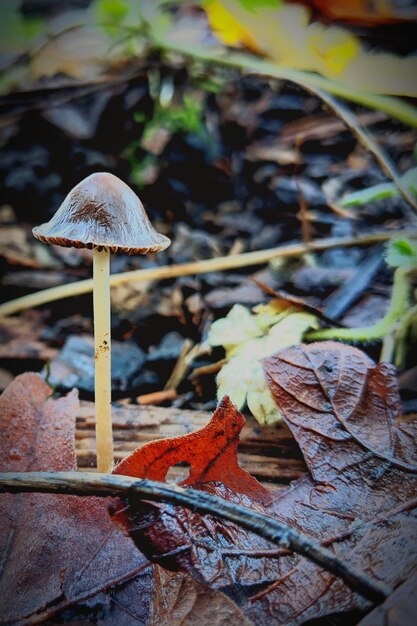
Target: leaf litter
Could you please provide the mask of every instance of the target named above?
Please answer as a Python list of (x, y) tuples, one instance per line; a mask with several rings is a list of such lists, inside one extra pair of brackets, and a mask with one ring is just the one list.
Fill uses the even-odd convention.
[[(168, 586), (163, 598), (159, 596), (159, 587), (154, 585), (155, 569), (111, 521), (107, 511), (108, 502), (102, 498), (39, 494), (0, 494), (0, 624), (19, 626), (44, 623), (93, 623), (124, 626), (152, 623), (153, 616), (161, 612), (160, 602), (176, 604), (170, 597)], [(75, 417), (78, 409), (78, 400), (76, 390), (57, 400), (51, 398), (51, 389), (37, 374), (27, 373), (14, 380), (0, 398), (1, 471), (64, 471), (76, 469), (74, 446)], [(176, 609), (179, 618), (172, 617), (170, 624), (192, 624), (205, 591), (183, 574), (171, 576), (172, 595), (181, 581), (183, 598), (182, 610)], [(230, 624), (245, 623), (237, 607), (221, 593), (208, 590), (209, 596), (221, 614), (226, 614)]]
[[(111, 500), (112, 518), (128, 532), (140, 550), (112, 524), (106, 510), (110, 502), (98, 498), (33, 494), (5, 495), (1, 497), (2, 576), (0, 580), (1, 615), (4, 624), (42, 623), (58, 615), (68, 624), (85, 618), (105, 624), (160, 624), (169, 612), (174, 624), (190, 624), (209, 613), (206, 600), (212, 593), (226, 592), (213, 598), (211, 607), (225, 616), (223, 623), (300, 624), (310, 619), (353, 610), (370, 611), (372, 604), (341, 581), (303, 557), (276, 546), (225, 520), (168, 505)], [(303, 452), (309, 472), (278, 493), (265, 488), (237, 465), (236, 448), (244, 419), (228, 399), (224, 399), (208, 425), (189, 435), (146, 444), (119, 464), (114, 473), (163, 480), (171, 466), (181, 462), (190, 466), (190, 475), (182, 484), (212, 493), (289, 524), (332, 550), (350, 566), (398, 589), (378, 609), (383, 614), (393, 606), (401, 613), (404, 593), (397, 599), (402, 582), (408, 586), (417, 565), (416, 479), (416, 420), (398, 421), (400, 404), (393, 367), (374, 363), (357, 349), (330, 342), (288, 348), (262, 361), (268, 383), (281, 412)], [(78, 402), (75, 391), (58, 400), (50, 398), (51, 389), (35, 374), (23, 374), (10, 385), (1, 398), (2, 470), (17, 471), (74, 469), (73, 431)], [(151, 567), (141, 552), (157, 564)], [(180, 573), (170, 575), (158, 566)]]
[[(236, 464), (236, 439), (242, 424), (242, 416), (229, 401), (223, 400), (209, 425), (197, 433), (146, 445), (135, 452), (117, 467), (115, 472), (140, 477), (163, 479), (170, 464), (181, 461), (190, 464), (190, 477), (182, 483), (266, 513), (289, 524), (332, 549), (351, 566), (396, 588), (417, 569), (416, 468), (416, 420), (401, 423), (399, 397), (393, 368), (385, 364), (376, 365), (358, 349), (330, 342), (286, 349), (263, 361), (269, 386), (282, 415), (302, 449), (310, 474), (305, 475), (277, 494), (266, 489), (254, 480), (242, 480), (241, 473), (229, 472)], [(197, 580), (224, 591), (240, 605), (245, 615), (255, 623), (300, 624), (310, 619), (353, 610), (370, 611), (371, 604), (332, 575), (304, 558), (273, 546), (231, 523), (169, 505), (153, 505), (137, 502), (122, 512), (114, 512), (114, 519), (128, 530), (138, 547), (156, 562), (169, 569), (189, 572)], [(223, 438), (220, 450), (211, 443)], [(224, 432), (226, 423), (233, 427), (229, 433)]]
[(258, 305), (253, 308), (253, 313), (240, 304), (235, 304), (226, 316), (213, 322), (209, 331), (207, 341), (212, 346), (224, 346), (227, 361), (217, 376), (218, 400), (227, 394), (238, 409), (243, 409), (246, 405), (261, 424), (272, 424), (282, 419), (265, 382), (260, 359), (290, 345), (299, 343), (307, 330), (319, 327), (316, 315), (302, 309), (298, 304), (293, 304), (282, 298), (276, 298), (265, 305)]

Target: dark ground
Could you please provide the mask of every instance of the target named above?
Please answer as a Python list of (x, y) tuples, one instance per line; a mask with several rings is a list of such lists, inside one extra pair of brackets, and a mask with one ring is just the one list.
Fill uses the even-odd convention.
[[(333, 207), (342, 194), (388, 180), (368, 152), (358, 144), (349, 130), (316, 98), (294, 85), (228, 73), (215, 76), (216, 91), (207, 93), (185, 67), (168, 66), (153, 56), (131, 77), (88, 88), (77, 86), (59, 89), (36, 90), (3, 98), (2, 150), (0, 164), (3, 186), (0, 213), (1, 300), (6, 301), (43, 288), (92, 276), (91, 252), (47, 247), (33, 240), (31, 227), (49, 219), (70, 189), (83, 178), (96, 171), (109, 171), (131, 184), (142, 200), (154, 224), (174, 242), (166, 252), (148, 257), (115, 256), (112, 260), (112, 272), (195, 260), (272, 247), (289, 242), (333, 236), (350, 237), (377, 230), (407, 228), (406, 205), (401, 198), (379, 201), (346, 212)], [(116, 400), (163, 390), (187, 338), (196, 343), (205, 339), (211, 321), (226, 314), (234, 303), (253, 306), (269, 297), (248, 279), (251, 274), (275, 289), (283, 289), (323, 309), (327, 315), (348, 326), (365, 326), (374, 323), (386, 311), (393, 274), (384, 262), (382, 245), (370, 247), (342, 248), (306, 256), (279, 264), (165, 280), (146, 287), (128, 284), (113, 291), (112, 331), (115, 343), (113, 392)], [(92, 335), (92, 308), (90, 294), (52, 303), (1, 322), (2, 346), (0, 366), (2, 387), (19, 372), (44, 369), (46, 363), (64, 352), (65, 367), (54, 381), (60, 391), (77, 383), (84, 399), (93, 399), (92, 371), (84, 356), (92, 350), (86, 338)], [(416, 133), (380, 113), (352, 107), (403, 173), (412, 166)], [(215, 405), (214, 375), (205, 375), (194, 385), (187, 376), (179, 384), (175, 406), (212, 409)], [(161, 84), (173, 85), (173, 100), (164, 110), (151, 93), (149, 75), (157, 70)], [(214, 363), (224, 355), (218, 348), (211, 355), (197, 358), (190, 369)], [(378, 359), (380, 345), (364, 346), (372, 357)], [(411, 349), (407, 358), (406, 371), (417, 365)], [(414, 410), (414, 392), (405, 392), (409, 410)], [(352, 285), (365, 274), (364, 284), (355, 295)], [(186, 114), (179, 121), (175, 111), (186, 109)], [(306, 205), (303, 219), (300, 201)]]

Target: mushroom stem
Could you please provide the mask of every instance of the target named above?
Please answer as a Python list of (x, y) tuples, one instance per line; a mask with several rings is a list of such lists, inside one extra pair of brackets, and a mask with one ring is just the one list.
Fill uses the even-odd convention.
[(94, 247), (93, 254), (93, 294), (94, 316), (95, 364), (95, 404), (96, 426), (97, 466), (99, 472), (111, 472), (113, 468), (113, 443), (111, 413), (111, 339), (110, 316), (110, 251), (106, 248), (100, 250)]

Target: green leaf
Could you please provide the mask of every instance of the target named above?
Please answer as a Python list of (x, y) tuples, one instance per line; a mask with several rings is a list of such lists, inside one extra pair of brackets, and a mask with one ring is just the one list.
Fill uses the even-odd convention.
[[(375, 201), (399, 196), (400, 193), (396, 185), (392, 183), (381, 183), (362, 190), (345, 195), (338, 203), (343, 208), (357, 206), (362, 206)], [(401, 181), (406, 188), (413, 194), (417, 196), (417, 168), (412, 168), (405, 173), (401, 178)]]
[(357, 206), (362, 206), (377, 200), (390, 198), (399, 195), (396, 186), (392, 183), (382, 183), (359, 191), (348, 194), (341, 199), (338, 203), (342, 208)]
[(98, 8), (99, 16), (103, 19), (109, 19), (114, 20), (118, 22), (122, 21), (127, 14), (129, 10), (128, 3), (123, 0), (99, 0)]
[(259, 9), (264, 7), (277, 8), (282, 4), (281, 0), (239, 0), (239, 2), (243, 7), (249, 11), (254, 12)]
[(417, 266), (417, 242), (404, 239), (389, 242), (387, 246), (386, 263), (392, 267), (412, 267)]

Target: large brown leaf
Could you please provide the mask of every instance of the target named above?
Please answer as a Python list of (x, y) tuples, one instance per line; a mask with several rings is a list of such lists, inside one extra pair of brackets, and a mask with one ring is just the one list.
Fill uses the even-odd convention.
[[(145, 624), (148, 618), (152, 585), (152, 572), (146, 560), (111, 522), (107, 513), (107, 503), (100, 498), (39, 494), (1, 495), (0, 500), (0, 624), (16, 625), (41, 623), (57, 615), (69, 622), (80, 620), (107, 625)], [(66, 397), (55, 400), (49, 397), (52, 389), (36, 374), (24, 374), (16, 379), (0, 397), (0, 471), (71, 470), (76, 468), (74, 448), (74, 426), (78, 403), (76, 390)]]
[[(0, 624), (19, 625), (46, 623), (99, 624), (103, 626), (159, 626), (168, 622), (172, 626), (191, 626), (203, 618), (215, 626), (244, 626), (247, 622), (237, 606), (221, 592), (203, 587), (186, 574), (170, 574), (150, 564), (136, 549), (131, 539), (122, 535), (107, 515), (107, 502), (99, 498), (40, 494), (2, 495), (0, 499)], [(75, 391), (57, 401), (50, 398), (51, 388), (36, 374), (24, 374), (16, 379), (0, 398), (0, 471), (56, 470), (61, 471), (76, 469), (74, 446), (75, 417), (78, 411), (78, 399)]]
[[(300, 445), (311, 473), (294, 482), (289, 489), (276, 493), (264, 489), (253, 479), (243, 480), (241, 470), (229, 471), (236, 463), (236, 439), (243, 422), (242, 417), (226, 397), (215, 414), (211, 425), (194, 434), (143, 446), (116, 468), (116, 472), (136, 476), (163, 479), (170, 465), (180, 462), (190, 463), (190, 477), (183, 483), (264, 512), (290, 524), (329, 547), (353, 567), (393, 586), (400, 585), (417, 567), (417, 523), (415, 506), (417, 453), (415, 443), (416, 421), (401, 425), (393, 421), (400, 408), (394, 372), (388, 365), (376, 366), (359, 350), (331, 342), (287, 349), (265, 360), (264, 365), (268, 381), (277, 403)], [(172, 506), (135, 503), (127, 510), (114, 513), (114, 519), (128, 529), (133, 539), (149, 558), (170, 569), (189, 572), (197, 579), (215, 588), (226, 589), (255, 623), (299, 624), (309, 619), (352, 609), (370, 610), (371, 604), (332, 575), (300, 556), (287, 553), (230, 523)]]
[(403, 583), (391, 594), (387, 600), (372, 611), (362, 620), (358, 626), (412, 626), (417, 622), (416, 605), (417, 573), (414, 573), (407, 581)]
[(251, 626), (251, 622), (247, 620), (235, 603), (228, 599), (224, 594), (200, 584), (187, 574), (181, 573), (173, 573), (154, 564), (154, 590), (150, 615), (147, 626), (196, 626)]

